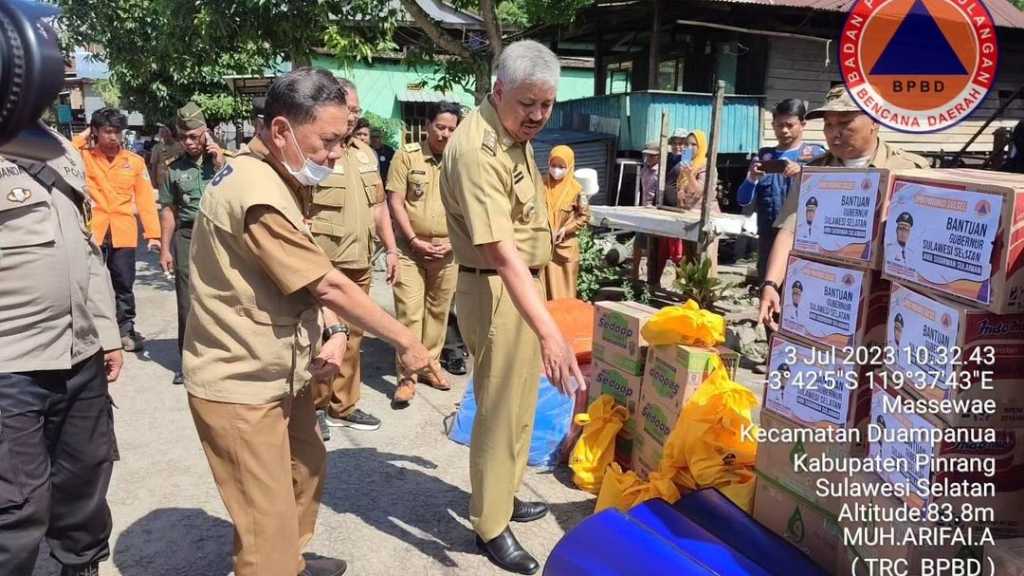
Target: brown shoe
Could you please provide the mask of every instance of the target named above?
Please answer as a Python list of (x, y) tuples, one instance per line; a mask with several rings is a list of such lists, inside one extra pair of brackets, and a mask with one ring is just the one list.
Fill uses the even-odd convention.
[(435, 389), (443, 391), (447, 391), (451, 389), (451, 385), (447, 382), (442, 383), (433, 376), (429, 374), (425, 374), (420, 376), (421, 381), (425, 384)]
[(401, 380), (396, 388), (393, 398), (393, 403), (397, 405), (404, 405), (411, 401), (415, 395), (415, 381), (408, 379)]

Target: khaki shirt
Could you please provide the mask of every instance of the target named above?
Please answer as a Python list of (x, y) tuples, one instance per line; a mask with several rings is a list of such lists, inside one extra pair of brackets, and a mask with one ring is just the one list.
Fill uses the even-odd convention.
[[(243, 404), (264, 404), (276, 401), (306, 386), (311, 377), (307, 367), (319, 348), (323, 324), (319, 307), (312, 294), (302, 288), (322, 277), (332, 269), (326, 258), (316, 261), (313, 239), (305, 225), (301, 198), (310, 192), (295, 181), (255, 138), (248, 154), (236, 158), (216, 175), (203, 195), (191, 242), (190, 309), (183, 352), (183, 373), (188, 393), (207, 400)], [(300, 254), (295, 263), (287, 264), (289, 254)]]
[(6, 158), (0, 157), (0, 311), (0, 373), (46, 370), (66, 370), (103, 349), (108, 351), (122, 348), (115, 318), (111, 282), (99, 249), (93, 241), (88, 220), (91, 212), (86, 194), (83, 163), (77, 151), (61, 137), (66, 154), (47, 163), (75, 190), (73, 198), (58, 189), (49, 189)]
[[(897, 169), (926, 168), (930, 166), (928, 160), (914, 153), (906, 152), (888, 144), (879, 138), (874, 156), (869, 162), (868, 167), (875, 168)], [(799, 194), (791, 193), (787, 196), (780, 213), (774, 224), (778, 228), (795, 231), (796, 223), (796, 215), (798, 210)], [(844, 167), (844, 163), (830, 152), (823, 156), (808, 163), (807, 166), (830, 167)]]
[(441, 171), (441, 189), (453, 251), (459, 264), (475, 268), (486, 268), (490, 266), (477, 246), (511, 238), (527, 266), (533, 269), (541, 268), (551, 260), (552, 235), (549, 227), (545, 187), (536, 165), (531, 143), (517, 143), (507, 133), (499, 121), (496, 111), (488, 99), (465, 119), (455, 131), (445, 150)]
[[(440, 184), (441, 158), (433, 154), (427, 144), (411, 143), (402, 147), (392, 160), (387, 182), (387, 190), (393, 192), (401, 192), (405, 194), (404, 205), (414, 232), (417, 236), (429, 241), (433, 238), (448, 238), (448, 230), (444, 207), (441, 197)], [(403, 236), (402, 241), (407, 241)]]
[(316, 242), (337, 268), (364, 269), (369, 268), (374, 248), (373, 244), (374, 230), (373, 208), (385, 200), (384, 192), (376, 153), (368, 145), (352, 138), (347, 145), (344, 154), (335, 164), (333, 172), (313, 193), (310, 209), (311, 229)]

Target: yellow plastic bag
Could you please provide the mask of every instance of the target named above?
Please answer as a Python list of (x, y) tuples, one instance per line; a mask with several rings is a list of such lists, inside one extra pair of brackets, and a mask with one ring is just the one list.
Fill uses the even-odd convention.
[(569, 466), (574, 471), (573, 480), (578, 488), (596, 494), (600, 491), (605, 472), (614, 457), (616, 436), (629, 416), (627, 408), (615, 404), (614, 398), (610, 395), (601, 395), (590, 407), (587, 412), (576, 415), (575, 423), (584, 427), (571, 455)]
[(636, 505), (648, 500), (656, 498), (662, 498), (672, 504), (680, 499), (680, 494), (670, 475), (666, 475), (659, 472), (652, 472), (649, 481), (643, 481), (632, 471), (625, 471), (615, 462), (608, 469), (594, 508), (596, 513), (608, 508), (616, 508), (624, 512)]
[(652, 316), (641, 329), (641, 334), (650, 345), (687, 345), (712, 347), (725, 342), (725, 320), (723, 316), (700, 308), (694, 300), (688, 300), (685, 304), (663, 308)]
[(706, 487), (717, 487), (736, 504), (748, 511), (753, 499), (753, 467), (756, 457), (757, 445), (753, 427), (750, 435), (743, 432), (752, 426), (752, 410), (759, 404), (753, 393), (730, 379), (727, 370), (716, 360), (717, 366), (705, 380), (687, 403), (666, 442), (659, 467), (661, 473), (669, 475), (684, 492)]

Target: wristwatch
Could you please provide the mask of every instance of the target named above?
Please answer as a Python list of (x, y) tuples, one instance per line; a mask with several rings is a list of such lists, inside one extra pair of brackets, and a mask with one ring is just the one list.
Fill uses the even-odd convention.
[(773, 281), (769, 280), (765, 280), (760, 287), (760, 291), (763, 292), (765, 287), (770, 287), (776, 291), (776, 293), (781, 295), (781, 290), (778, 284)]
[(348, 326), (344, 324), (338, 323), (325, 328), (323, 334), (323, 341), (326, 342), (333, 336), (340, 333), (347, 336), (350, 334), (350, 330)]

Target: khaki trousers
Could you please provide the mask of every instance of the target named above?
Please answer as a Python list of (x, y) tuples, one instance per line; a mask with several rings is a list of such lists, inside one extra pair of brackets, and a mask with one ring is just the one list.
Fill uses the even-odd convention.
[[(339, 418), (344, 417), (354, 410), (361, 396), (361, 344), (364, 332), (354, 326), (350, 326), (350, 332), (339, 375), (331, 383), (323, 383), (313, 386), (317, 389), (316, 408), (325, 409), (330, 417)], [(350, 269), (340, 268), (339, 270), (369, 294), (372, 280), (372, 269)]]
[(253, 405), (213, 402), (189, 395), (189, 404), (198, 433), (222, 499), (233, 522), (235, 539), (234, 570), (236, 576), (289, 576), (298, 574), (306, 567), (301, 554), (313, 535), (321, 495), (326, 451), (316, 427), (316, 419), (311, 391), (308, 386), (294, 396), (267, 404)]
[[(495, 274), (476, 274), (460, 271), (456, 296), (460, 329), (474, 360), (474, 391), (477, 408), (470, 451), (471, 488), (470, 519), (477, 534), (486, 541), (493, 539), (507, 527), (512, 515), (514, 495), (520, 486), (527, 462), (537, 398), (541, 359), (539, 341), (513, 303), (500, 277)], [(542, 291), (538, 282), (536, 288), (539, 295)]]
[[(458, 280), (458, 268), (451, 253), (446, 259), (427, 262), (415, 259), (403, 249), (399, 255), (400, 279), (394, 286), (394, 298), (397, 319), (417, 337), (429, 351), (433, 359), (439, 360), (445, 341), (448, 316)], [(396, 355), (396, 365), (399, 381), (402, 377), (400, 361)]]
[(579, 261), (559, 262), (553, 260), (543, 268), (541, 275), (541, 281), (545, 294), (545, 300), (570, 299), (576, 298), (576, 284), (580, 266)]

